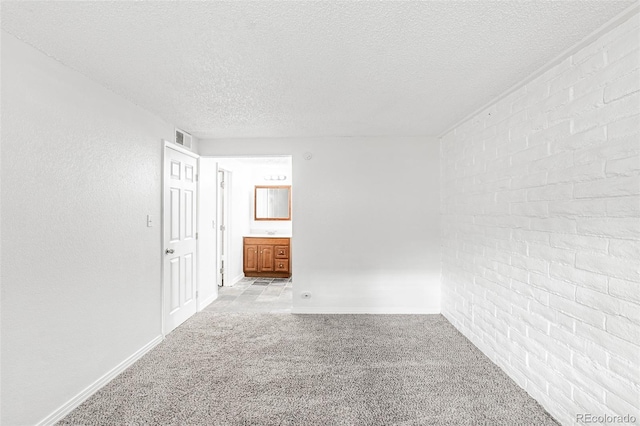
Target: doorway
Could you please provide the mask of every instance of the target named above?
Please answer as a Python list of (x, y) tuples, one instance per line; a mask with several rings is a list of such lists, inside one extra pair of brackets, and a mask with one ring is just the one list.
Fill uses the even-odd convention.
[[(243, 238), (260, 235), (276, 238), (292, 238), (292, 220), (255, 220), (255, 186), (273, 186), (292, 185), (292, 156), (254, 156), (238, 157), (208, 157), (200, 159), (202, 164), (208, 163), (207, 168), (211, 171), (215, 170), (217, 184), (214, 192), (202, 192), (203, 203), (207, 203), (206, 198), (216, 197), (216, 223), (215, 250), (208, 253), (202, 253), (202, 259), (209, 259), (210, 264), (215, 264), (215, 275), (219, 286), (217, 290), (220, 296), (213, 304), (217, 305), (225, 301), (229, 301), (246, 290), (251, 290), (242, 299), (246, 301), (251, 293), (265, 300), (279, 292), (277, 288), (279, 284), (290, 293), (292, 284), (290, 280), (284, 280), (266, 291), (274, 283), (254, 277), (250, 279), (244, 277), (244, 253)], [(263, 285), (264, 294), (256, 288), (247, 289), (255, 285)], [(210, 173), (203, 167), (201, 171), (203, 175)], [(214, 219), (208, 219), (209, 224)]]

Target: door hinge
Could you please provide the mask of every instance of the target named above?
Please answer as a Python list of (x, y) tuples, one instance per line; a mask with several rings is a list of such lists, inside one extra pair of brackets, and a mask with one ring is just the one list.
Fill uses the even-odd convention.
[(220, 183), (220, 188), (224, 188), (223, 189), (225, 188), (225, 183), (226, 182), (222, 181)]
[(195, 294), (196, 298), (198, 298), (198, 292), (197, 290)]
[(224, 274), (224, 268), (220, 268), (220, 269), (219, 273), (222, 274)]
[(220, 225), (220, 231), (224, 231), (226, 230), (226, 226), (224, 225)]
[(199, 236), (198, 232), (196, 232), (195, 235), (196, 240), (197, 240)]
[(199, 175), (197, 174), (195, 174), (195, 180), (198, 181), (199, 179)]

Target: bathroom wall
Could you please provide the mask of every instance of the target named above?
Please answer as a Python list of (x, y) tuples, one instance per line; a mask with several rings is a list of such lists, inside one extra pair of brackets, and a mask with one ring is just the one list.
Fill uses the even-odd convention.
[[(294, 273), (294, 312), (363, 313), (440, 313), (440, 245), (439, 146), (436, 138), (384, 137), (334, 138), (305, 138), (200, 140), (200, 154), (205, 156), (248, 155), (292, 155), (294, 177), (293, 208), (292, 266)], [(311, 292), (311, 299), (301, 299), (301, 292)]]
[[(281, 165), (257, 164), (250, 165), (251, 178), (250, 185), (245, 195), (250, 202), (250, 232), (254, 234), (263, 234), (269, 232), (273, 232), (277, 235), (291, 236), (292, 232), (293, 220), (289, 221), (282, 221), (254, 220), (254, 189), (256, 185), (263, 186), (275, 186), (286, 185), (291, 186), (293, 185), (291, 160), (289, 158), (288, 164)], [(274, 175), (286, 177), (284, 180), (265, 180), (264, 177)], [(292, 197), (295, 195), (292, 187)]]
[(639, 19), (638, 13), (445, 135), (441, 141), (442, 186), (443, 314), (461, 331), (563, 424), (575, 424), (578, 414), (640, 416), (640, 275), (639, 271), (640, 247), (640, 100)]

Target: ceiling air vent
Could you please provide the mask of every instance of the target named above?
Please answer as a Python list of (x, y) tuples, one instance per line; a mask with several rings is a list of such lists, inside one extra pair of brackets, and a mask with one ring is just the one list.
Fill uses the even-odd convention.
[(175, 143), (183, 146), (190, 149), (192, 148), (192, 136), (189, 134), (181, 130), (176, 128), (175, 133)]

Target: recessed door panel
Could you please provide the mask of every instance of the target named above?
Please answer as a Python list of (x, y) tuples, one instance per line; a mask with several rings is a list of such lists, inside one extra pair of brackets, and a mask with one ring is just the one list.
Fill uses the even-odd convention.
[(169, 282), (170, 290), (170, 311), (173, 312), (180, 307), (180, 283), (181, 279), (180, 268), (180, 257), (175, 257), (169, 260), (170, 264), (170, 284)]
[(181, 164), (179, 161), (173, 160), (171, 161), (170, 172), (170, 176), (172, 179), (176, 179), (180, 180), (181, 174)]
[(192, 166), (190, 165), (185, 165), (185, 179), (188, 181), (193, 182), (194, 178), (194, 170)]
[(170, 241), (175, 242), (180, 240), (180, 192), (181, 192), (179, 188), (170, 188), (170, 205), (169, 209), (170, 235)]
[(259, 271), (264, 272), (269, 272), (274, 270), (274, 246), (268, 245), (270, 246), (263, 245), (259, 245), (259, 252), (260, 254), (258, 258), (259, 260)]
[(258, 272), (258, 245), (245, 245), (244, 252), (244, 264), (243, 266), (244, 272)]
[(184, 193), (184, 211), (185, 217), (184, 226), (185, 224), (184, 237), (187, 238), (194, 238), (194, 225), (195, 219), (194, 217), (195, 209), (193, 191), (185, 190)]

